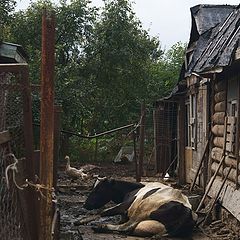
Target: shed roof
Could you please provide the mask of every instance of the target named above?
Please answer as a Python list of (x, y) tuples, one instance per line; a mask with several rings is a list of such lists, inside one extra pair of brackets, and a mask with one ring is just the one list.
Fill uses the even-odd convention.
[(231, 13), (236, 6), (228, 5), (218, 5), (200, 4), (202, 5), (197, 5), (191, 8), (190, 11), (191, 11), (192, 25), (189, 44), (198, 40), (199, 36), (203, 34), (220, 23), (225, 20), (227, 16)]
[(206, 71), (213, 69), (230, 65), (232, 60), (233, 54), (238, 47), (240, 36), (240, 8), (238, 7), (233, 10), (225, 20), (219, 25), (212, 30), (211, 35), (204, 49), (201, 54), (197, 60), (193, 69), (193, 71), (200, 73)]
[(189, 75), (193, 72), (202, 73), (213, 70), (230, 65), (232, 58), (234, 52), (238, 46), (240, 35), (240, 13), (239, 6), (237, 7), (235, 6), (229, 14), (225, 18), (222, 22), (218, 24), (214, 27), (205, 32), (200, 35), (193, 53), (192, 59), (185, 74), (185, 76)]
[(27, 54), (26, 53), (23, 49), (21, 45), (11, 43), (7, 42), (1, 42), (0, 45), (0, 63), (25, 63), (27, 58)]

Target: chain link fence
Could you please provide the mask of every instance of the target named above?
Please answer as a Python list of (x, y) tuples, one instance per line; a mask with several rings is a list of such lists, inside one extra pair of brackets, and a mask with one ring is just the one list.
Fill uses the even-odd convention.
[[(7, 155), (12, 152), (18, 159), (24, 157), (25, 150), (24, 137), (24, 129), (23, 127), (24, 123), (23, 106), (24, 102), (23, 97), (23, 85), (21, 82), (21, 78), (20, 74), (0, 73), (0, 134), (4, 132), (9, 131), (11, 137), (11, 141), (7, 141), (0, 145), (0, 240), (23, 240), (27, 239), (25, 235), (26, 231), (23, 219), (23, 214), (18, 190), (13, 181), (13, 177), (11, 171), (7, 177), (6, 168), (11, 164), (13, 164), (13, 158)], [(6, 184), (9, 179), (9, 185)]]

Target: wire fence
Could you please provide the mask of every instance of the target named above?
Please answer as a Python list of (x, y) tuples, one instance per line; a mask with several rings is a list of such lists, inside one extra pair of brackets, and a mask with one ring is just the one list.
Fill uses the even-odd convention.
[(9, 174), (9, 187), (7, 184), (5, 171), (8, 166), (13, 163), (13, 159), (7, 155), (12, 152), (18, 158), (24, 157), (25, 150), (23, 122), (24, 122), (23, 109), (23, 86), (21, 83), (19, 74), (1, 73), (0, 76), (0, 132), (9, 131), (11, 137), (11, 141), (7, 141), (0, 145), (0, 240), (17, 240), (26, 239), (26, 230), (23, 218), (22, 206), (21, 205), (18, 190), (13, 183), (11, 174)]
[(156, 163), (156, 167), (158, 172), (162, 174), (163, 178), (167, 171), (170, 175), (174, 175), (176, 170), (178, 161), (177, 156), (178, 137), (177, 128), (177, 103), (169, 101), (159, 101), (156, 106), (154, 114), (155, 133)]

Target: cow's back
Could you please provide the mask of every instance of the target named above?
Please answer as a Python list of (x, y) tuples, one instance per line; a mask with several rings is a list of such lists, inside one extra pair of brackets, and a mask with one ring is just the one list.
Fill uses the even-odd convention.
[[(156, 210), (161, 206), (171, 201), (175, 201), (181, 203), (186, 207), (191, 209), (191, 205), (188, 200), (188, 198), (181, 193), (181, 191), (171, 188), (173, 187), (166, 186), (163, 188), (157, 188), (161, 186), (157, 184), (151, 184), (150, 186), (146, 186), (139, 190), (134, 201), (131, 205), (128, 210), (128, 216), (131, 217), (136, 217), (140, 218), (145, 219), (149, 216), (151, 212)], [(148, 195), (149, 192), (152, 192), (152, 194)], [(156, 190), (155, 192), (153, 191)]]
[(149, 219), (158, 221), (163, 224), (166, 228), (168, 233), (174, 235), (179, 233), (179, 230), (185, 230), (189, 228), (189, 231), (194, 226), (195, 220), (195, 216), (191, 209), (191, 205), (189, 202), (187, 197), (179, 190), (162, 184), (156, 183), (151, 183), (139, 190), (134, 201), (131, 205), (128, 210), (128, 218), (138, 221), (144, 221)]

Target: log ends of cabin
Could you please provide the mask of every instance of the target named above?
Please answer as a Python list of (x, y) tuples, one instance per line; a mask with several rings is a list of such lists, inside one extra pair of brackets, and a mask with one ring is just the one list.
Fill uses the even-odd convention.
[(216, 103), (214, 107), (214, 111), (217, 112), (225, 112), (226, 108), (226, 101), (223, 101)]
[(212, 132), (214, 136), (219, 137), (223, 137), (224, 135), (224, 125), (214, 125), (212, 128)]
[[(219, 171), (217, 175), (220, 176), (224, 177), (226, 176), (228, 171), (229, 171), (231, 165), (228, 165), (226, 161), (225, 166), (227, 167), (223, 168), (223, 165), (219, 170)], [(231, 182), (235, 183), (236, 181), (236, 163), (235, 165), (235, 169), (233, 165), (232, 164), (233, 168), (231, 170), (229, 175), (228, 178)], [(213, 174), (214, 173), (218, 167), (218, 163), (217, 162), (213, 162), (211, 166), (211, 170)], [(238, 178), (238, 182), (240, 185), (240, 175)]]
[(226, 91), (219, 91), (221, 92), (217, 92), (214, 96), (214, 99), (215, 103), (218, 103), (226, 100)]
[(225, 112), (216, 112), (212, 117), (212, 121), (214, 125), (224, 125), (225, 117)]

